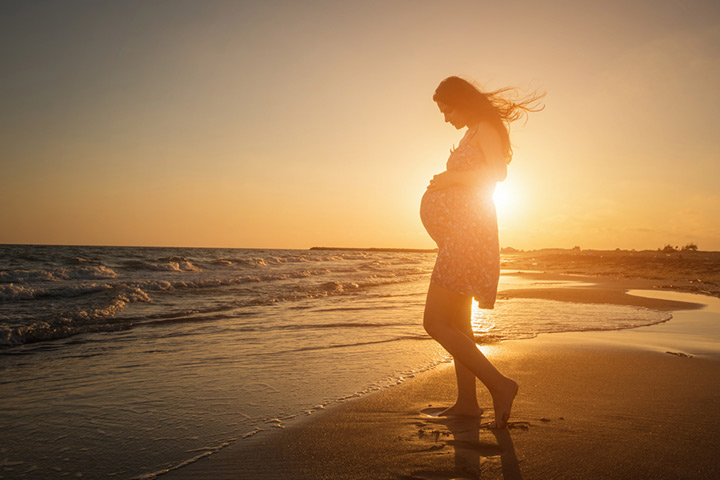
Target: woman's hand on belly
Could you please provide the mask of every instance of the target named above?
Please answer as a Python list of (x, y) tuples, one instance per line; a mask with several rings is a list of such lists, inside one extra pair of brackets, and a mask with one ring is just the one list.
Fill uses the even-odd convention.
[(456, 171), (444, 171), (443, 173), (437, 174), (431, 179), (427, 188), (427, 191), (436, 191), (451, 187), (459, 184), (460, 179)]
[(455, 186), (476, 187), (487, 183), (487, 173), (482, 169), (472, 169), (470, 170), (448, 170), (434, 176), (427, 187), (427, 191), (436, 191)]

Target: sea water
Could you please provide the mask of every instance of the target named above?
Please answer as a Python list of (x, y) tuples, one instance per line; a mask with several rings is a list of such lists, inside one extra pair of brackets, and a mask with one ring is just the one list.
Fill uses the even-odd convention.
[[(452, 358), (422, 330), (424, 300), (435, 257), (433, 253), (360, 251), (49, 246), (0, 245), (0, 478), (35, 479), (58, 478), (152, 478), (254, 435), (266, 435), (329, 405), (401, 382)], [(669, 320), (670, 314), (638, 307), (568, 303), (534, 299), (499, 299), (493, 311), (473, 310), (473, 326), (479, 343), (532, 337), (547, 332), (630, 328)], [(544, 286), (503, 271), (500, 289)]]

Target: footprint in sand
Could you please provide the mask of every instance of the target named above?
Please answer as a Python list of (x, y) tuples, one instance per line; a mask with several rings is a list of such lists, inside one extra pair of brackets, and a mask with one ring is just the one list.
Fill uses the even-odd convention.
[(457, 415), (443, 416), (438, 415), (443, 411), (446, 410), (446, 407), (431, 407), (420, 410), (420, 413), (428, 417), (435, 418), (445, 419), (446, 418), (479, 418), (481, 417)]
[[(442, 420), (446, 422), (457, 423), (457, 421), (479, 420), (481, 417), (455, 415), (447, 416), (440, 416), (439, 413), (446, 409), (443, 407), (431, 407), (420, 410), (421, 415), (429, 418)], [(519, 421), (510, 421), (507, 425), (507, 430), (518, 430), (527, 431), (531, 425), (529, 422)], [(479, 428), (485, 430), (494, 430), (489, 426), (493, 423), (489, 421), (479, 425)], [(424, 426), (416, 422), (415, 424), (419, 426)]]
[(427, 408), (420, 410), (421, 411), (419, 412), (425, 416), (436, 418), (440, 418), (439, 413), (446, 409), (445, 408), (435, 407), (433, 408)]
[(484, 457), (499, 456), (506, 452), (501, 447), (495, 444), (479, 442), (475, 442), (459, 440), (447, 440), (445, 443), (459, 449), (471, 450)]
[(449, 473), (445, 474), (441, 472), (432, 472), (418, 471), (420, 472), (415, 472), (408, 476), (404, 475), (399, 478), (402, 480), (472, 480), (467, 477), (461, 477), (455, 476)]

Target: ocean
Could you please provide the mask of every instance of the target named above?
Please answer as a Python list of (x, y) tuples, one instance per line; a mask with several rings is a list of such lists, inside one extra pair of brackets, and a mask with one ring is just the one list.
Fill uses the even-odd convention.
[[(0, 245), (0, 478), (27, 479), (68, 478), (153, 478), (254, 435), (265, 435), (338, 402), (398, 384), (420, 372), (452, 360), (423, 330), (421, 318), (435, 253), (318, 250)], [(505, 340), (531, 338), (541, 333), (589, 330), (617, 330), (668, 321), (671, 314), (639, 307), (571, 303), (534, 299), (499, 299), (494, 310), (474, 309), (472, 321), (479, 345)], [(503, 269), (499, 289), (545, 287), (573, 282), (537, 282)]]

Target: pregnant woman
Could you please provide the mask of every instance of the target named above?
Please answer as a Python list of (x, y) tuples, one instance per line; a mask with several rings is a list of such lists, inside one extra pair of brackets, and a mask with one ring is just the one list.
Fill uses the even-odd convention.
[(490, 428), (505, 428), (519, 387), (515, 381), (501, 374), (476, 346), (471, 325), (472, 298), (477, 299), (480, 308), (492, 309), (495, 301), (499, 274), (499, 253), (497, 219), (492, 196), (497, 182), (505, 180), (512, 152), (507, 125), (533, 111), (539, 111), (538, 102), (542, 96), (535, 96), (515, 101), (508, 100), (503, 96), (509, 89), (484, 93), (460, 77), (448, 77), (439, 84), (433, 97), (446, 121), (457, 129), (468, 128), (457, 148), (452, 150), (444, 172), (434, 176), (422, 199), (420, 213), (424, 226), (439, 248), (427, 296), (424, 317), (424, 329), (454, 357), (458, 391), (457, 402), (439, 414), (480, 416), (482, 412), (477, 402), (475, 377), (479, 378), (492, 395), (495, 419)]

